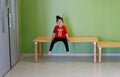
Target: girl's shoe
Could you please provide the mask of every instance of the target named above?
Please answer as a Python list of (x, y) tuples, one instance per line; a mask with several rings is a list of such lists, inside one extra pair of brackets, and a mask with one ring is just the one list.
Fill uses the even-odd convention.
[(49, 55), (53, 52), (49, 51), (48, 54)]
[(66, 52), (67, 56), (70, 56), (70, 52)]

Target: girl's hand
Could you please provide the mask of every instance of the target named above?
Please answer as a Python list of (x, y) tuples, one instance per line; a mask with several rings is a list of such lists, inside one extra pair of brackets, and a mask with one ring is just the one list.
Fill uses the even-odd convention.
[(69, 38), (67, 38), (67, 41), (69, 41)]
[(50, 41), (52, 41), (55, 37), (55, 33), (53, 33), (51, 38)]
[(69, 41), (68, 33), (67, 35), (66, 33), (67, 41)]
[(52, 38), (49, 40), (52, 41), (54, 39)]

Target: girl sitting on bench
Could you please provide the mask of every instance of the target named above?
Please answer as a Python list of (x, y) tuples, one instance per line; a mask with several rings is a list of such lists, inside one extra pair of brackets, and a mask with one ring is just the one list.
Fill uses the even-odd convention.
[(55, 43), (59, 41), (62, 41), (64, 43), (66, 50), (67, 55), (70, 55), (68, 43), (68, 36), (66, 28), (63, 24), (63, 22), (64, 22), (62, 17), (58, 16), (56, 16), (56, 22), (57, 24), (54, 28), (51, 40), (53, 42), (51, 42), (48, 54), (49, 56), (52, 52), (52, 49)]

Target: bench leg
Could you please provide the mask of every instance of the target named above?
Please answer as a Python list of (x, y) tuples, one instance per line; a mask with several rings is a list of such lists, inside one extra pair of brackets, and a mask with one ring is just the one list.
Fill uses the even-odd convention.
[(38, 63), (38, 52), (37, 43), (36, 41), (34, 45), (35, 47), (35, 63)]
[(94, 63), (96, 63), (96, 42), (94, 42)]
[(103, 48), (99, 47), (99, 51), (98, 54), (99, 52), (98, 56), (99, 54), (98, 60), (99, 58), (99, 64), (101, 61), (101, 53), (102, 49)]
[(40, 49), (40, 58), (42, 58), (42, 42), (39, 43)]

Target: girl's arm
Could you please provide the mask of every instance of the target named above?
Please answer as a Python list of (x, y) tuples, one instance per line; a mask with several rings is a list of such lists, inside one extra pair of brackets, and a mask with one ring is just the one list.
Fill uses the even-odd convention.
[(68, 34), (67, 33), (66, 36), (68, 42), (69, 40)]
[(55, 33), (54, 32), (52, 33), (51, 42), (55, 37)]

